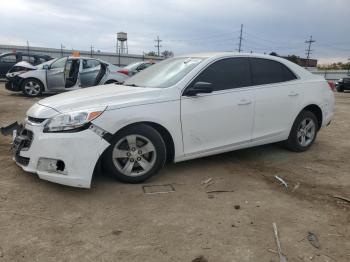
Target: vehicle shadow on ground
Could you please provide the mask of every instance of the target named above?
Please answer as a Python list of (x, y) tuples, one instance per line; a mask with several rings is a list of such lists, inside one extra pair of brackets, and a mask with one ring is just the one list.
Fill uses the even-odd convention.
[[(263, 161), (267, 159), (274, 161), (287, 159), (289, 155), (294, 153), (287, 151), (279, 142), (274, 144), (264, 145), (245, 149), (237, 150), (211, 156), (175, 163), (168, 163), (158, 174), (141, 184), (172, 183), (174, 180), (178, 181), (183, 174), (184, 171), (192, 171), (196, 173), (203, 169), (203, 165), (218, 168), (226, 164), (230, 164), (234, 163), (239, 165), (242, 161), (248, 166), (259, 161)], [(108, 183), (115, 184), (123, 184), (102, 168), (99, 172), (95, 172), (92, 183), (92, 188), (97, 187), (101, 184)], [(174, 177), (174, 175), (178, 174), (180, 177)]]

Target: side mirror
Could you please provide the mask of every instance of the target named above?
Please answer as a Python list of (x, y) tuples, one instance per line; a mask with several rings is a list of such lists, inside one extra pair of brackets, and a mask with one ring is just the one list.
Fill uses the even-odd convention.
[(43, 65), (43, 69), (48, 70), (49, 69), (49, 65), (45, 64), (47, 65)]
[(189, 96), (196, 96), (197, 94), (204, 93), (209, 93), (213, 92), (212, 84), (207, 82), (196, 82), (193, 86), (189, 88), (185, 91), (184, 95)]

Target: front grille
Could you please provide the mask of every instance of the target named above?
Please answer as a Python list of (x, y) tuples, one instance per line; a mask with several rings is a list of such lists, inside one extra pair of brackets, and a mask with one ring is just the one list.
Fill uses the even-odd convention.
[(23, 166), (28, 166), (30, 159), (31, 158), (23, 157), (21, 156), (16, 153), (15, 158), (16, 162), (19, 164)]
[(28, 121), (33, 122), (31, 123), (39, 124), (46, 120), (45, 118), (36, 118), (28, 116)]

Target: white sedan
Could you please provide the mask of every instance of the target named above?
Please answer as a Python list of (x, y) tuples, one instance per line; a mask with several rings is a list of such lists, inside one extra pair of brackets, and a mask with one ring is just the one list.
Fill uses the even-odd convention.
[(235, 53), (207, 53), (171, 58), (156, 64), (125, 81), (124, 85), (117, 86), (112, 84), (84, 89), (49, 97), (39, 101), (28, 110), (24, 127), (19, 129), (14, 139), (14, 153), (17, 164), (27, 171), (35, 173), (42, 179), (70, 186), (90, 188), (93, 172), (101, 166), (121, 181), (132, 183), (142, 182), (158, 172), (168, 162), (177, 162), (249, 147), (281, 141), (292, 151), (305, 151), (311, 147), (319, 130), (330, 123), (333, 115), (334, 101), (333, 92), (323, 78), (314, 75), (297, 65), (281, 58), (266, 55)]

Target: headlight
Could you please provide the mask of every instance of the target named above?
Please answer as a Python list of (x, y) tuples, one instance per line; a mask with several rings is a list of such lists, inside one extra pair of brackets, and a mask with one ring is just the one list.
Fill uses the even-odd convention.
[(61, 132), (68, 131), (66, 132), (79, 131), (87, 127), (88, 127), (90, 122), (98, 117), (105, 111), (106, 107), (105, 108), (77, 111), (58, 115), (52, 118), (47, 121), (44, 127), (44, 132)]

